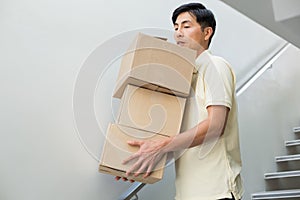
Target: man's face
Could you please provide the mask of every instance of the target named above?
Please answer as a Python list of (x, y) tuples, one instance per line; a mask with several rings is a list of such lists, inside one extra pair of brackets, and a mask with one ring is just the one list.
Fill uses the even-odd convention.
[(187, 12), (186, 12), (179, 14), (174, 25), (174, 31), (175, 29), (174, 37), (178, 45), (196, 50), (200, 53), (205, 49), (207, 49), (208, 45), (208, 42), (205, 36), (204, 30), (203, 32), (200, 25), (196, 20), (196, 18)]

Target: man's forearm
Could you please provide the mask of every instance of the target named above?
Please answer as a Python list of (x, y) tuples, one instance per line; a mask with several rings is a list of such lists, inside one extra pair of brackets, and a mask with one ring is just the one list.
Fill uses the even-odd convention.
[[(181, 150), (197, 146), (201, 144), (205, 141), (213, 139), (216, 139), (222, 135), (224, 131), (227, 120), (227, 116), (229, 111), (229, 109), (224, 107), (218, 107), (216, 112), (216, 108), (214, 108), (215, 110), (210, 112), (213, 113), (219, 112), (218, 113), (217, 115), (209, 115), (205, 120), (201, 122), (193, 128), (167, 139), (165, 144), (167, 144), (164, 148), (165, 153), (166, 152), (172, 152)], [(224, 110), (221, 110), (225, 108), (225, 113)]]
[(175, 136), (168, 138), (166, 144), (167, 144), (164, 149), (165, 152), (172, 152), (181, 150), (196, 146), (202, 144), (203, 140), (204, 141), (208, 128), (209, 124), (208, 120), (205, 120), (193, 128), (179, 134)]

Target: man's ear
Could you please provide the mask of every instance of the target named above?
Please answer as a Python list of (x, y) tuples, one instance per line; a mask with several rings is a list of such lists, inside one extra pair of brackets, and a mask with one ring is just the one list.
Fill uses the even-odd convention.
[(212, 34), (213, 34), (213, 31), (212, 27), (206, 27), (204, 30), (205, 38), (203, 39), (208, 40), (210, 39)]

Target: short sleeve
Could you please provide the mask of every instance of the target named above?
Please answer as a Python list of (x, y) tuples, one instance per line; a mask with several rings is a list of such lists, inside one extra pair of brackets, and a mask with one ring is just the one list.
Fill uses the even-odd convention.
[(213, 105), (222, 105), (227, 107), (231, 110), (233, 97), (235, 90), (235, 78), (231, 68), (227, 62), (221, 58), (219, 57), (214, 57), (214, 59), (210, 61), (203, 75), (205, 100), (205, 106), (207, 107)]

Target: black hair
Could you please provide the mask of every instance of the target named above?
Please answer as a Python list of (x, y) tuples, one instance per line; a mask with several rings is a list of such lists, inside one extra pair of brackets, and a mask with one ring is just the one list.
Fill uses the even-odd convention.
[(181, 5), (181, 6), (175, 9), (173, 13), (172, 18), (173, 25), (175, 25), (177, 18), (181, 13), (187, 12), (193, 16), (196, 17), (196, 21), (201, 25), (202, 32), (207, 27), (211, 27), (213, 31), (213, 32), (209, 40), (208, 46), (209, 46), (213, 36), (215, 32), (216, 26), (216, 21), (213, 13), (204, 6), (203, 4), (199, 3), (189, 3), (187, 4)]

